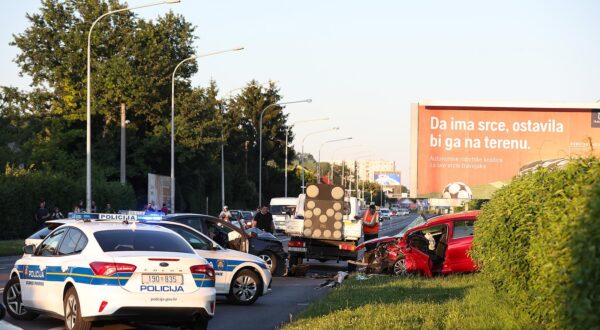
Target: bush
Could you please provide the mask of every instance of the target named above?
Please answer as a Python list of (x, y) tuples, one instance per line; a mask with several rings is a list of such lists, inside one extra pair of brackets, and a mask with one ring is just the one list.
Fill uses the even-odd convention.
[(571, 160), (565, 168), (556, 170), (541, 170), (518, 178), (495, 193), (490, 201), (484, 205), (475, 227), (473, 257), (479, 264), (484, 275), (489, 278), (498, 290), (505, 291), (513, 302), (520, 308), (527, 310), (534, 320), (545, 326), (553, 328), (589, 328), (598, 326), (600, 319), (597, 309), (600, 304), (600, 249), (597, 243), (600, 238), (600, 160), (593, 158)]
[[(36, 230), (35, 215), (37, 209), (42, 198), (46, 201), (46, 207), (50, 213), (56, 205), (65, 216), (72, 210), (74, 204), (81, 200), (85, 200), (85, 183), (82, 179), (74, 180), (63, 174), (49, 174), (38, 172), (24, 172), (16, 174), (0, 175), (0, 199), (4, 211), (0, 213), (0, 239), (26, 238)], [(124, 186), (117, 182), (110, 182), (95, 180), (93, 184), (93, 197), (100, 211), (108, 201), (115, 210), (131, 208), (134, 204), (135, 198), (132, 188), (128, 185)]]

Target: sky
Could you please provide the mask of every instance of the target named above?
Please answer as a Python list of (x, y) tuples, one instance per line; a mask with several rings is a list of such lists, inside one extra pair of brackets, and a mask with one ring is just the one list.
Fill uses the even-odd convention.
[[(180, 4), (158, 6), (135, 11), (141, 17), (153, 19), (171, 10), (182, 15), (196, 27), (196, 45), (198, 54), (240, 46), (246, 47), (244, 51), (203, 58), (198, 64), (199, 72), (192, 77), (192, 85), (205, 86), (214, 78), (223, 93), (243, 86), (253, 78), (263, 83), (273, 79), (279, 83), (284, 102), (310, 98), (314, 102), (289, 105), (285, 110), (291, 122), (329, 116), (329, 121), (299, 124), (294, 128), (296, 150), (300, 150), (300, 141), (311, 132), (337, 126), (341, 130), (312, 136), (306, 139), (305, 150), (316, 155), (323, 141), (352, 137), (349, 141), (328, 144), (322, 148), (322, 159), (362, 159), (392, 159), (402, 174), (403, 184), (408, 184), (410, 159), (410, 103), (427, 100), (543, 101), (597, 102), (600, 95), (600, 1), (543, 1), (523, 0), (481, 1), (321, 0), (288, 1), (276, 0), (224, 0), (216, 1), (182, 0)], [(0, 85), (9, 85), (27, 89), (31, 79), (19, 76), (19, 69), (13, 61), (19, 49), (8, 45), (14, 34), (23, 32), (28, 25), (25, 15), (37, 11), (39, 0), (2, 1), (0, 40)], [(131, 6), (145, 4), (149, 0), (129, 0)]]

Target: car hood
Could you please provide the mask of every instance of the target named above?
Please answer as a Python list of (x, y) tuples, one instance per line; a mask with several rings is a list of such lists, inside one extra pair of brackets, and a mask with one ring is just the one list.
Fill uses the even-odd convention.
[(251, 228), (246, 230), (246, 231), (249, 235), (254, 234), (256, 235), (256, 239), (267, 241), (274, 241), (279, 242), (279, 240), (272, 234), (268, 232), (255, 228)]
[(365, 245), (370, 244), (375, 244), (397, 240), (399, 238), (393, 237), (386, 236), (382, 237), (366, 241), (357, 246), (356, 246), (355, 250), (357, 251), (365, 247)]

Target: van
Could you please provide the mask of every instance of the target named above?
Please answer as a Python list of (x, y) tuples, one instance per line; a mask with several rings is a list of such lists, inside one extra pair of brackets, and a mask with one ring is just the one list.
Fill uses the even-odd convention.
[(270, 202), (270, 212), (272, 215), (275, 228), (276, 231), (285, 231), (287, 222), (290, 218), (292, 216), (295, 214), (298, 201), (298, 197), (280, 197), (276, 198), (272, 198)]

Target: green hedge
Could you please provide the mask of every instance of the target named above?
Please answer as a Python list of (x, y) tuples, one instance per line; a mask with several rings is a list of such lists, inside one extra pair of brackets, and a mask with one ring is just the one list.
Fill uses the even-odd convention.
[(556, 170), (542, 170), (517, 178), (510, 184), (496, 192), (488, 203), (484, 205), (475, 227), (474, 244), (472, 255), (479, 264), (484, 275), (490, 279), (497, 289), (507, 293), (511, 299), (518, 307), (528, 311), (534, 320), (547, 327), (554, 328), (597, 328), (600, 323), (600, 188), (600, 160), (593, 158), (571, 160), (565, 168)]
[[(2, 212), (0, 212), (0, 239), (26, 238), (36, 230), (35, 215), (37, 209), (42, 198), (46, 201), (46, 207), (50, 213), (56, 205), (65, 216), (79, 200), (85, 200), (85, 182), (81, 179), (75, 180), (63, 174), (49, 174), (38, 172), (25, 172), (18, 175), (0, 175), (0, 201), (2, 201)], [(93, 198), (100, 209), (109, 201), (114, 210), (132, 208), (135, 202), (134, 192), (129, 185), (124, 186), (117, 182), (110, 182), (95, 180), (93, 184)]]

